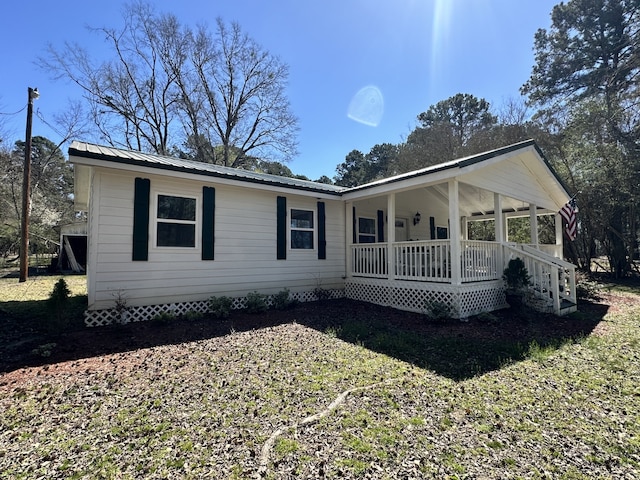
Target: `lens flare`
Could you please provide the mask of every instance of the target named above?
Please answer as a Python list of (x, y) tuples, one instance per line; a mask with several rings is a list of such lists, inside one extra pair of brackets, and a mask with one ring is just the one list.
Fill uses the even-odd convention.
[(377, 127), (381, 121), (384, 111), (384, 100), (381, 91), (376, 86), (370, 85), (359, 90), (352, 99), (349, 105), (347, 113), (348, 118), (368, 126)]

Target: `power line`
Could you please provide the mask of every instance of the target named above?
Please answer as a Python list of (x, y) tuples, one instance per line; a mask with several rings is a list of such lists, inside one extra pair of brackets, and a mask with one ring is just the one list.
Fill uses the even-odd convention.
[(36, 116), (46, 125), (50, 128), (62, 138), (64, 139), (65, 138), (65, 134), (61, 133), (58, 129), (45, 120), (43, 115), (38, 108), (36, 111)]
[(0, 115), (9, 116), (17, 115), (18, 114), (24, 111), (27, 107), (27, 105), (26, 104), (23, 108), (15, 112), (11, 113), (0, 112)]

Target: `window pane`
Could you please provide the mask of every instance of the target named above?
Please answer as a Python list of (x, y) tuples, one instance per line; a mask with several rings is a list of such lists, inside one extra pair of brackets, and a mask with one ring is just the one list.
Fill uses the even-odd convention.
[(157, 246), (170, 247), (195, 247), (195, 225), (191, 224), (183, 224), (158, 222), (157, 227)]
[(313, 242), (314, 235), (312, 231), (307, 231), (291, 230), (291, 249), (314, 249)]
[(314, 228), (313, 223), (313, 211), (301, 210), (297, 210), (291, 209), (291, 228), (306, 228), (310, 229)]
[(374, 219), (366, 218), (359, 218), (359, 233), (367, 234), (371, 234), (374, 235), (375, 233), (375, 221)]
[(163, 219), (173, 219), (180, 220), (195, 221), (196, 201), (194, 198), (179, 197), (163, 195), (158, 195), (158, 208), (157, 217)]
[(370, 235), (359, 235), (358, 239), (358, 243), (375, 243), (375, 237)]

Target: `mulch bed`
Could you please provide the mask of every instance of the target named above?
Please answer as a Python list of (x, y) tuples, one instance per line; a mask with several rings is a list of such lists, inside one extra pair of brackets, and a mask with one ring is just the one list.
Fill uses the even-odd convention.
[[(544, 315), (535, 312), (507, 309), (492, 313), (490, 317), (474, 317), (465, 322), (451, 320), (446, 322), (429, 320), (423, 315), (346, 299), (302, 303), (285, 310), (271, 310), (256, 315), (234, 310), (228, 319), (203, 318), (196, 320), (177, 320), (163, 324), (152, 321), (80, 329), (56, 335), (43, 333), (34, 322), (16, 319), (0, 311), (0, 330), (4, 333), (0, 339), (0, 374), (10, 372), (13, 380), (30, 375), (29, 367), (45, 367), (49, 373), (67, 371), (74, 368), (73, 360), (98, 358), (103, 356), (157, 346), (178, 344), (222, 336), (235, 332), (254, 330), (294, 322), (322, 331), (352, 321), (369, 322), (411, 332), (427, 337), (442, 336), (483, 341), (530, 342), (533, 337), (540, 343), (553, 338), (573, 338), (587, 334), (595, 328), (609, 306), (598, 303), (581, 304), (581, 310), (591, 312), (588, 316), (596, 319), (587, 322), (573, 318)], [(43, 345), (46, 352), (34, 352)]]

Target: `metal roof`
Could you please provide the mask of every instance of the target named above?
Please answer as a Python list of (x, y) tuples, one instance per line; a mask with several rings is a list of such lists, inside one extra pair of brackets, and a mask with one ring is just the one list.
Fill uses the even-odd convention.
[(201, 175), (284, 187), (320, 193), (330, 194), (339, 196), (347, 188), (338, 186), (293, 178), (254, 172), (237, 168), (226, 167), (207, 163), (141, 152), (121, 149), (82, 142), (74, 141), (69, 148), (69, 156), (101, 160), (118, 163)]
[(502, 155), (522, 149), (533, 147), (552, 174), (564, 189), (567, 190), (564, 184), (551, 167), (533, 139), (521, 142), (490, 151), (450, 161), (354, 187), (344, 187), (261, 173), (195, 161), (92, 144), (84, 142), (74, 141), (69, 149), (69, 156), (73, 156), (165, 170), (196, 174), (207, 176), (282, 187), (340, 196), (346, 193), (352, 193), (363, 192), (369, 189), (401, 182), (419, 177), (427, 177), (432, 174), (451, 169), (459, 169), (486, 161)]

